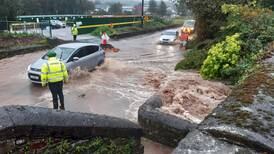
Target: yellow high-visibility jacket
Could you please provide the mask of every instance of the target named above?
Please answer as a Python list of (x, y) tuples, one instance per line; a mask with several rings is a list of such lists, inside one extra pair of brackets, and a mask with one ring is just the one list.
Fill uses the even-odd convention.
[(73, 26), (71, 30), (72, 35), (78, 35), (78, 30), (76, 26)]
[(65, 64), (54, 57), (52, 57), (48, 59), (48, 62), (43, 64), (41, 70), (41, 76), (42, 86), (45, 86), (47, 82), (48, 83), (52, 83), (62, 81), (67, 81), (68, 79), (68, 73)]

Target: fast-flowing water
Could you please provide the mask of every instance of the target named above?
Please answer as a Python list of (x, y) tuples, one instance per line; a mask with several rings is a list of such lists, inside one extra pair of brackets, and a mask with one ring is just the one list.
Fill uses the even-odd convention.
[[(182, 51), (180, 51), (178, 45), (163, 45), (157, 44), (161, 33), (154, 33), (154, 34), (135, 37), (118, 41), (111, 42), (115, 47), (120, 48), (120, 52), (116, 53), (107, 53), (105, 64), (92, 72), (77, 70), (72, 73), (70, 82), (64, 86), (65, 104), (66, 110), (80, 112), (104, 114), (128, 119), (137, 122), (137, 113), (139, 106), (143, 104), (147, 99), (155, 93), (154, 88), (145, 84), (146, 77), (152, 74), (168, 74), (172, 73), (176, 64), (182, 57)], [(1, 106), (6, 105), (28, 105), (52, 108), (51, 95), (48, 89), (33, 85), (28, 81), (26, 73), (27, 66), (41, 56), (45, 51), (16, 56), (11, 58), (0, 60), (0, 90)], [(159, 149), (157, 145), (154, 149)]]

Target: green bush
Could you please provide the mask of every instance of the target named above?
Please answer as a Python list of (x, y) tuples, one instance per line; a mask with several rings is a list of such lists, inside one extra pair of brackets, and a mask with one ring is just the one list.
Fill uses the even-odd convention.
[(34, 37), (41, 37), (39, 35), (26, 33), (14, 33), (2, 32), (4, 33), (0, 33), (0, 38), (19, 38)]
[(198, 50), (195, 49), (187, 51), (184, 55), (184, 59), (176, 65), (175, 70), (186, 69), (200, 69), (204, 61), (207, 56), (207, 50)]
[(161, 22), (155, 21), (151, 21), (153, 22), (148, 22), (144, 24), (144, 28), (147, 29), (152, 29), (159, 28), (167, 26)]
[(239, 68), (237, 66), (240, 61), (241, 41), (239, 40), (240, 34), (236, 34), (232, 36), (228, 36), (225, 41), (220, 42), (210, 48), (208, 55), (202, 66), (201, 71), (202, 76), (207, 79), (214, 79), (218, 78), (225, 79), (231, 76), (231, 75), (235, 75), (235, 71), (238, 71), (237, 69), (235, 70), (235, 68)]
[(223, 5), (222, 7), (222, 11), (226, 14), (228, 15), (227, 21), (227, 25), (224, 27), (222, 32), (226, 35), (231, 35), (236, 33), (240, 33), (241, 35), (240, 39), (243, 41), (242, 48), (242, 56), (248, 56), (251, 54), (257, 53), (260, 50), (268, 43), (274, 40), (274, 26), (273, 28), (274, 20), (273, 15), (272, 11), (271, 11), (267, 9), (256, 8), (247, 6), (237, 5)]
[(187, 51), (184, 55), (184, 59), (177, 64), (175, 68), (175, 70), (186, 69), (200, 69), (203, 64), (204, 60), (207, 58), (208, 50), (211, 46), (217, 42), (217, 40), (211, 40), (209, 39), (201, 42), (197, 42), (197, 40), (189, 41), (187, 44), (187, 48), (192, 50)]
[(110, 36), (114, 34), (116, 34), (116, 30), (107, 26), (102, 26), (104, 27), (100, 27), (96, 28), (92, 33), (91, 31), (91, 35), (96, 36), (101, 36), (102, 32), (105, 32)]
[[(57, 143), (52, 143), (54, 142), (48, 143), (48, 144), (41, 153), (50, 154), (54, 153), (59, 154), (67, 153), (80, 154), (84, 153), (101, 154), (130, 154), (134, 153), (134, 148), (136, 148), (138, 144), (137, 143), (133, 138), (117, 138), (113, 139), (107, 138), (103, 138), (99, 137), (101, 138), (93, 138), (88, 140), (84, 140), (80, 142), (76, 142), (76, 144), (74, 140), (62, 140), (61, 142)], [(25, 152), (30, 153), (29, 149), (29, 145), (25, 148)]]
[(141, 27), (133, 26), (129, 26), (127, 27), (123, 27), (115, 28), (115, 29), (117, 33), (118, 34), (128, 32), (133, 32), (142, 30), (142, 28)]

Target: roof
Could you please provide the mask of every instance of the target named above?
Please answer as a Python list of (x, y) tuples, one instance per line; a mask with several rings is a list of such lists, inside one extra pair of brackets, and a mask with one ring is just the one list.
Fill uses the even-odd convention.
[(173, 30), (166, 30), (163, 32), (177, 32), (179, 30), (175, 29), (171, 29)]
[(64, 44), (57, 46), (59, 47), (74, 48), (75, 49), (87, 46), (100, 46), (98, 44), (88, 43), (66, 43), (68, 44)]

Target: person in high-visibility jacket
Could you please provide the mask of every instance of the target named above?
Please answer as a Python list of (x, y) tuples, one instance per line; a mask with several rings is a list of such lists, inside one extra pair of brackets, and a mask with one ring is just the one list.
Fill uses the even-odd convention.
[(59, 96), (60, 104), (60, 109), (63, 110), (65, 109), (64, 103), (63, 86), (63, 82), (67, 82), (68, 80), (68, 73), (65, 64), (56, 58), (56, 53), (52, 51), (50, 51), (47, 53), (48, 59), (48, 61), (42, 65), (41, 72), (41, 79), (43, 88), (47, 83), (48, 85), (52, 95), (53, 101), (53, 107), (54, 109), (58, 109), (58, 98)]
[(78, 33), (78, 30), (76, 24), (73, 24), (73, 27), (71, 29), (71, 33), (73, 36), (73, 40), (76, 41)]

